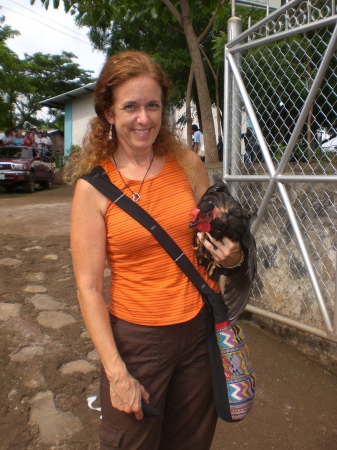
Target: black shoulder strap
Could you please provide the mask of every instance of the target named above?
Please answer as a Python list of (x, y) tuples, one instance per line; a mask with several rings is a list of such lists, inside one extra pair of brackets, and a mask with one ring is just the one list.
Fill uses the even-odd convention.
[(93, 169), (91, 173), (87, 174), (81, 177), (91, 184), (104, 195), (125, 211), (149, 231), (158, 241), (170, 256), (194, 284), (204, 297), (208, 298), (216, 294), (205, 281), (191, 262), (175, 242), (168, 234), (144, 209), (134, 202), (112, 183), (104, 170), (100, 165)]

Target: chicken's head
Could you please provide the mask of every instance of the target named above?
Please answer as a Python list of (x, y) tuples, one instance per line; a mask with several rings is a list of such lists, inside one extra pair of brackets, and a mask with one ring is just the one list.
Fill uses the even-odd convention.
[(200, 231), (205, 232), (209, 232), (211, 227), (209, 223), (217, 217), (221, 217), (221, 213), (219, 209), (210, 202), (200, 203), (199, 208), (195, 208), (191, 211), (192, 216), (190, 224), (190, 228), (195, 227)]

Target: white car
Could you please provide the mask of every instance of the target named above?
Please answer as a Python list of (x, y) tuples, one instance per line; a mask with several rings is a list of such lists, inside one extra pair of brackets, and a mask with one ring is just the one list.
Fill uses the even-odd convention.
[(337, 136), (334, 137), (334, 138), (327, 140), (326, 140), (321, 143), (321, 147), (324, 152), (337, 152)]

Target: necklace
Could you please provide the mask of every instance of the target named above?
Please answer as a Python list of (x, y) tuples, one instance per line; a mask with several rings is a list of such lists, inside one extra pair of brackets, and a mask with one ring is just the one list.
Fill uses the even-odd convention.
[(111, 155), (115, 166), (118, 172), (121, 179), (125, 186), (132, 194), (132, 199), (134, 202), (138, 202), (141, 199), (140, 192), (143, 185), (146, 177), (152, 165), (154, 158), (155, 155), (153, 151), (153, 154), (149, 165), (142, 181), (141, 182), (138, 192), (133, 192), (127, 184), (124, 179), (117, 165), (117, 164), (113, 155)]

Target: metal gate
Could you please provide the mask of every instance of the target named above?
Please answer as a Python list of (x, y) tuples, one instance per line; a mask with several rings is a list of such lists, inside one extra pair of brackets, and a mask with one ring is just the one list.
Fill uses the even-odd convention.
[(229, 182), (232, 192), (255, 213), (251, 231), (256, 236), (258, 251), (258, 275), (247, 310), (337, 343), (337, 278), (336, 271), (337, 225), (337, 198), (336, 194), (337, 170), (337, 117), (337, 19), (335, 2), (293, 0), (236, 37), (229, 36), (230, 40), (225, 49), (224, 149), (223, 180)]

